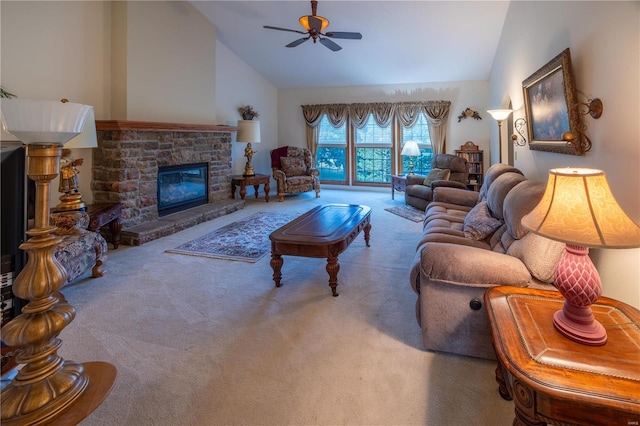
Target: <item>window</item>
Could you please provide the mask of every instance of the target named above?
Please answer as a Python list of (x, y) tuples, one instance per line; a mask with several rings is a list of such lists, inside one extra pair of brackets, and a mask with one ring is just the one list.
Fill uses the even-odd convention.
[[(401, 146), (403, 146), (405, 141), (414, 140), (421, 142), (418, 145), (421, 152), (421, 156), (412, 158), (414, 169), (414, 173), (424, 175), (428, 175), (431, 170), (431, 162), (433, 154), (428, 126), (424, 112), (420, 112), (418, 118), (412, 127), (406, 127), (402, 126), (402, 141)], [(407, 156), (401, 156), (400, 162), (402, 165), (402, 173), (409, 173), (409, 164), (410, 158)], [(400, 153), (401, 149), (396, 152)]]
[(333, 127), (325, 115), (324, 115), (319, 125), (318, 146), (316, 156), (317, 167), (320, 172), (319, 178), (323, 181), (337, 181), (346, 182), (347, 178), (347, 167), (346, 154), (347, 140), (346, 123), (337, 128)]
[(392, 168), (392, 159), (391, 155), (392, 141), (392, 126), (380, 127), (370, 114), (366, 124), (362, 129), (355, 129), (354, 135), (355, 141), (355, 182), (362, 183), (389, 183), (391, 180)]
[(428, 126), (425, 114), (421, 111), (414, 126), (405, 127), (396, 122), (386, 127), (380, 127), (370, 113), (363, 128), (357, 129), (350, 125), (349, 121), (337, 128), (332, 126), (326, 115), (322, 116), (318, 129), (318, 146), (316, 154), (316, 166), (320, 172), (319, 178), (321, 182), (333, 184), (383, 186), (390, 184), (392, 173), (409, 173), (409, 157), (399, 155), (405, 140), (420, 140), (419, 145), (422, 155), (412, 158), (415, 173), (427, 175), (431, 169), (432, 149)]

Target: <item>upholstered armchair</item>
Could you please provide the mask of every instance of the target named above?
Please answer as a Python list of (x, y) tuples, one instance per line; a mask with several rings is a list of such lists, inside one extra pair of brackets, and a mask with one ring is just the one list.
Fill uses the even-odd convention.
[(284, 199), (285, 194), (295, 194), (315, 190), (316, 194), (316, 198), (319, 198), (320, 188), (320, 184), (318, 179), (319, 173), (317, 169), (312, 167), (313, 163), (310, 149), (290, 146), (284, 146), (271, 151), (271, 156), (273, 177), (277, 183), (277, 188), (278, 198), (281, 203)]
[(451, 187), (463, 189), (467, 189), (468, 171), (467, 161), (465, 158), (450, 154), (436, 154), (432, 160), (432, 169), (429, 176), (413, 175), (407, 175), (405, 195), (405, 203), (421, 210), (424, 211), (433, 197), (433, 190), (437, 187)]

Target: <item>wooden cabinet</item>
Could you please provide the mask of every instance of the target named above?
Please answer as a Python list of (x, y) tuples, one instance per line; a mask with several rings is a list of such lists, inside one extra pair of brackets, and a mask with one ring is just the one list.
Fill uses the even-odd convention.
[(455, 154), (466, 159), (469, 173), (467, 185), (468, 188), (478, 192), (483, 182), (484, 172), (484, 159), (483, 150), (480, 150), (478, 146), (468, 140), (460, 149), (455, 151)]

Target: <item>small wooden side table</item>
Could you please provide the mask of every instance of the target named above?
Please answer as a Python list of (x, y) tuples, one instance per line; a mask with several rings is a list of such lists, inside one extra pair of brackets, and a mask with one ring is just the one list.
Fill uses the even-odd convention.
[(392, 200), (394, 200), (394, 192), (397, 191), (404, 192), (406, 189), (406, 175), (392, 175), (391, 178), (391, 190)]
[(637, 425), (640, 421), (640, 311), (619, 301), (602, 297), (592, 307), (595, 318), (607, 329), (608, 341), (604, 346), (586, 346), (567, 339), (556, 330), (552, 322), (553, 313), (562, 308), (565, 299), (557, 292), (506, 286), (490, 288), (484, 296), (492, 332), (493, 342), (498, 361), (496, 376), (501, 396), (506, 399), (513, 398), (515, 405), (515, 425), (571, 424), (576, 425)]
[(236, 186), (239, 185), (240, 189), (239, 193), (242, 200), (244, 200), (246, 195), (246, 186), (250, 184), (254, 186), (256, 200), (258, 197), (260, 184), (264, 184), (265, 201), (269, 203), (270, 180), (270, 176), (261, 174), (257, 174), (253, 176), (233, 175), (231, 182), (231, 198), (235, 199)]
[(86, 210), (90, 217), (90, 223), (88, 229), (91, 231), (98, 232), (101, 227), (108, 224), (111, 232), (113, 248), (117, 249), (119, 245), (121, 234), (122, 224), (120, 219), (122, 212), (123, 204), (119, 203), (96, 203), (98, 204), (87, 205), (87, 210)]

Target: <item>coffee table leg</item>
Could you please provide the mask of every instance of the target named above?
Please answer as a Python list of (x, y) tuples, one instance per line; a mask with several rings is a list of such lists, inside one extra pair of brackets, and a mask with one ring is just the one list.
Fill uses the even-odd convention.
[(270, 186), (269, 181), (268, 179), (264, 185), (265, 199), (266, 202), (269, 202), (269, 196)]
[(338, 282), (337, 277), (340, 267), (337, 257), (332, 257), (327, 259), (327, 264), (326, 269), (329, 275), (329, 284), (331, 288), (333, 297), (336, 297), (340, 294), (337, 292), (337, 288)]
[(282, 277), (281, 273), (281, 269), (283, 264), (283, 260), (281, 256), (282, 255), (276, 255), (272, 254), (272, 256), (270, 264), (273, 270), (273, 278), (276, 287), (281, 287), (281, 283), (280, 282)]
[(367, 224), (364, 229), (364, 234), (365, 242), (367, 247), (370, 247), (370, 234), (371, 224)]

